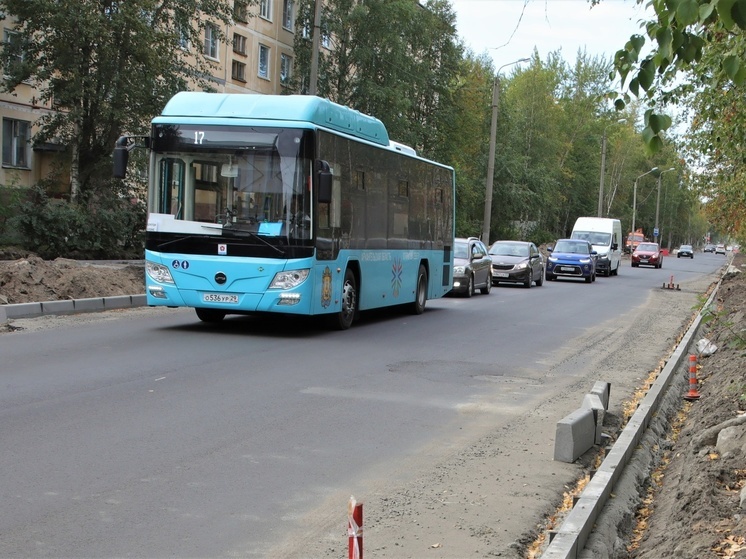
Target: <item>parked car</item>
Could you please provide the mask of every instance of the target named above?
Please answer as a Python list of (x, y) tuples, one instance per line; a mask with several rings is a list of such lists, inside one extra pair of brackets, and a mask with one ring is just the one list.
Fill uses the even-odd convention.
[(546, 279), (552, 281), (558, 277), (581, 278), (590, 283), (596, 280), (596, 252), (589, 241), (574, 239), (561, 239), (556, 241), (554, 247), (548, 247), (547, 250), (550, 254), (546, 264)]
[(694, 250), (692, 245), (681, 245), (677, 252), (677, 258), (686, 257), (693, 259), (694, 255)]
[(489, 294), (492, 286), (492, 276), (491, 269), (492, 261), (487, 249), (480, 239), (473, 237), (467, 238), (456, 238), (454, 244), (454, 268), (452, 293), (464, 295), (469, 298), (475, 293), (477, 288), (484, 294)]
[(713, 244), (706, 244), (704, 247), (703, 252), (707, 252), (714, 253), (715, 251), (715, 245)]
[(721, 254), (726, 255), (726, 249), (724, 245), (725, 244), (717, 244), (715, 248), (715, 254)]
[(640, 244), (632, 254), (631, 259), (631, 263), (632, 267), (638, 267), (641, 265), (652, 266), (656, 268), (662, 268), (663, 256), (658, 243), (649, 242), (645, 242)]
[(489, 254), (492, 259), (492, 281), (494, 286), (500, 283), (521, 283), (529, 289), (534, 281), (537, 286), (543, 286), (545, 265), (543, 257), (534, 243), (523, 241), (499, 240), (492, 244), (489, 249)]

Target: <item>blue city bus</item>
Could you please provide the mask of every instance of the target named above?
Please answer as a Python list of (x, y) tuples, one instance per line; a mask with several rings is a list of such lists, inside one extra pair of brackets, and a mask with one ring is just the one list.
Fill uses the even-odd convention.
[(363, 310), (405, 304), (414, 314), (422, 314), (427, 300), (444, 296), (452, 286), (455, 178), (453, 168), (419, 157), (413, 149), (391, 141), (380, 120), (318, 97), (186, 92), (175, 95), (152, 122), (151, 135), (142, 142), (127, 136), (118, 139), (114, 152), (114, 177), (124, 178), (129, 150), (142, 144), (149, 149), (148, 215), (145, 244), (147, 304), (152, 306), (193, 307), (201, 321), (216, 322), (231, 314), (280, 313), (299, 315), (324, 315), (334, 328), (348, 329)]

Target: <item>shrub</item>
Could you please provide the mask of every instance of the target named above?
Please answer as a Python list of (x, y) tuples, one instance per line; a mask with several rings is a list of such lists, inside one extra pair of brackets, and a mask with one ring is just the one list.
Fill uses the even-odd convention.
[(143, 251), (143, 234), (146, 214), (144, 206), (113, 196), (99, 198), (86, 204), (80, 204), (49, 198), (42, 185), (33, 188), (31, 200), (18, 202), (15, 206), (10, 222), (20, 235), (20, 245), (46, 259), (61, 257), (84, 259), (141, 259)]

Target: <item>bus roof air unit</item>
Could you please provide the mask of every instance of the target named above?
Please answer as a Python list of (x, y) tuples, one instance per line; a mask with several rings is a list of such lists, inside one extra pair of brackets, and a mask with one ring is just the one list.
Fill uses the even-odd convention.
[(388, 147), (390, 143), (387, 131), (382, 122), (376, 118), (316, 96), (290, 95), (223, 94), (196, 92), (180, 92), (167, 103), (160, 117), (192, 117), (229, 118), (271, 121), (304, 121), (311, 122), (321, 127), (337, 131)]

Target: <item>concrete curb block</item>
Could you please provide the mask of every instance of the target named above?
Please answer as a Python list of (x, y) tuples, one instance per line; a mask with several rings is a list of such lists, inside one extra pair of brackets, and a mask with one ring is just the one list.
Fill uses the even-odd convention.
[(7, 319), (20, 318), (35, 317), (43, 315), (41, 303), (19, 303), (21, 304), (3, 305), (4, 311), (5, 309)]
[(594, 445), (596, 437), (596, 415), (593, 409), (589, 407), (576, 409), (557, 423), (555, 439), (554, 460), (563, 462), (572, 463)]
[(47, 301), (43, 302), (0, 305), (0, 323), (4, 323), (11, 319), (32, 318), (47, 315), (56, 315), (89, 312), (98, 312), (106, 310), (141, 307), (147, 305), (145, 294), (109, 297), (77, 299), (71, 300)]
[(51, 301), (41, 302), (41, 310), (42, 314), (67, 314), (75, 312), (73, 300), (58, 300), (56, 301)]
[[(625, 427), (598, 470), (583, 491), (576, 504), (567, 516), (549, 545), (541, 556), (544, 559), (578, 559), (592, 531), (593, 527), (608, 499), (614, 486), (622, 475), (625, 467), (630, 460), (652, 417), (657, 410), (671, 380), (687, 356), (687, 351), (702, 320), (701, 310), (684, 335), (650, 389)], [(709, 307), (719, 289), (714, 289), (708, 300), (703, 306), (703, 310)]]

